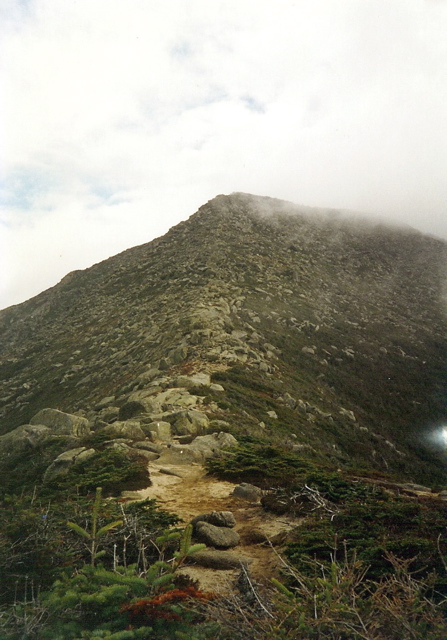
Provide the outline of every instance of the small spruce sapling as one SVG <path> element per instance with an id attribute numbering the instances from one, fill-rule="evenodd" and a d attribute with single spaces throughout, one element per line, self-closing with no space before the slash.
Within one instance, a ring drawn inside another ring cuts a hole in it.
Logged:
<path id="1" fill-rule="evenodd" d="M 98 529 L 97 527 L 102 498 L 102 487 L 97 487 L 92 513 L 91 531 L 90 532 L 75 523 L 69 521 L 67 522 L 68 526 L 80 536 L 85 538 L 90 542 L 86 545 L 91 557 L 91 565 L 95 567 L 95 560 L 105 555 L 105 551 L 97 551 L 98 547 L 98 540 L 108 532 L 113 529 L 123 524 L 123 520 L 114 521 Z"/>

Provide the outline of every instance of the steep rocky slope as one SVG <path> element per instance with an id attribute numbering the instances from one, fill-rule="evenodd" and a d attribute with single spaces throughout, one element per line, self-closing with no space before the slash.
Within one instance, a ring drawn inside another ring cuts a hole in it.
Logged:
<path id="1" fill-rule="evenodd" d="M 280 201 L 243 194 L 216 197 L 163 237 L 120 254 L 89 269 L 69 274 L 55 287 L 22 304 L 0 312 L 1 434 L 28 423 L 38 411 L 48 406 L 87 417 L 94 429 L 119 420 L 175 422 L 172 413 L 188 409 L 203 413 L 207 420 L 223 420 L 234 433 L 262 434 L 309 454 L 330 459 L 342 466 L 355 463 L 401 474 L 408 479 L 445 481 L 445 454 L 430 445 L 429 435 L 446 420 L 446 243 L 408 229 L 391 228 L 349 218 L 333 211 L 310 210 Z M 207 385 L 180 392 L 174 400 L 166 390 L 187 388 L 177 377 L 201 371 L 209 374 L 223 389 Z M 151 397 L 152 401 L 138 410 L 131 404 Z"/>

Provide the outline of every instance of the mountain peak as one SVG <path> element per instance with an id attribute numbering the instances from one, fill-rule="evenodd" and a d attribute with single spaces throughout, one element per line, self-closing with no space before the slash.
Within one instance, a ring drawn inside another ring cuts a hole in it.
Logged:
<path id="1" fill-rule="evenodd" d="M 96 407 L 103 397 L 113 396 L 118 407 L 126 403 L 130 393 L 150 383 L 147 371 L 158 371 L 163 384 L 172 385 L 176 376 L 201 370 L 211 376 L 228 370 L 229 386 L 220 404 L 210 400 L 216 416 L 244 432 L 257 433 L 266 428 L 273 438 L 290 438 L 317 454 L 347 466 L 353 461 L 379 469 L 391 469 L 414 479 L 444 473 L 443 458 L 429 444 L 430 433 L 446 419 L 445 395 L 446 319 L 443 297 L 445 291 L 447 244 L 413 231 L 359 221 L 342 212 L 309 208 L 266 197 L 242 193 L 216 196 L 162 237 L 129 250 L 85 270 L 69 273 L 58 285 L 28 301 L 0 313 L 2 397 L 1 430 L 5 432 L 26 423 L 40 410 L 47 407 L 82 413 L 94 422 Z"/>

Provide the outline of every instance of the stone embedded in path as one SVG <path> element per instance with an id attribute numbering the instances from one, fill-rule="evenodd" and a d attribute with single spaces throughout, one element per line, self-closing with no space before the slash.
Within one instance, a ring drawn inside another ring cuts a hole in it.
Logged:
<path id="1" fill-rule="evenodd" d="M 225 549 L 237 546 L 240 541 L 240 535 L 235 531 L 227 527 L 217 526 L 204 522 L 198 522 L 195 526 L 195 536 L 199 542 L 203 542 L 208 546 L 217 547 L 215 548 Z"/>
<path id="2" fill-rule="evenodd" d="M 225 551 L 207 550 L 203 550 L 195 553 L 190 557 L 189 561 L 202 567 L 220 570 L 226 570 L 239 569 L 243 566 L 247 567 L 253 560 L 244 556 L 240 557 L 232 553 L 229 553 Z"/>
<path id="3" fill-rule="evenodd" d="M 232 496 L 251 502 L 259 502 L 261 498 L 262 494 L 262 490 L 258 487 L 255 486 L 248 483 L 242 483 L 234 488 Z"/>
<path id="4" fill-rule="evenodd" d="M 236 521 L 232 512 L 228 511 L 213 511 L 213 512 L 196 516 L 191 522 L 194 526 L 201 522 L 205 522 L 213 525 L 219 527 L 226 527 L 230 528 L 235 527 Z"/>

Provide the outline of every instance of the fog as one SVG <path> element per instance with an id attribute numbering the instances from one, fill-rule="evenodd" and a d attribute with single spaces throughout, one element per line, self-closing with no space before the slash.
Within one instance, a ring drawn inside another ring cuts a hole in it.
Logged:
<path id="1" fill-rule="evenodd" d="M 68 271 L 85 268 L 118 252 L 160 236 L 218 193 L 246 192 L 288 200 L 301 205 L 357 211 L 447 239 L 447 38 L 447 3 L 430 0 L 299 0 L 294 2 L 181 0 L 64 0 L 3 0 L 0 4 L 0 89 L 4 100 L 0 113 L 0 141 L 2 148 L 0 195 L 0 309 L 20 302 L 57 283 Z"/>

